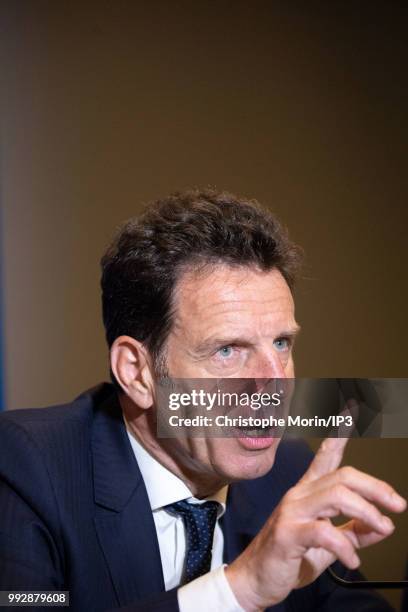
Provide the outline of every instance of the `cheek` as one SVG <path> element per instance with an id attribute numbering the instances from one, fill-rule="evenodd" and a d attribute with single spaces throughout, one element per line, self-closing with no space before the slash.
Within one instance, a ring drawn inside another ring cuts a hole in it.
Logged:
<path id="1" fill-rule="evenodd" d="M 189 450 L 193 458 L 203 466 L 212 467 L 223 465 L 225 466 L 228 462 L 232 460 L 236 443 L 233 439 L 229 438 L 208 437 L 204 439 L 200 438 L 191 438 L 189 442 Z"/>
<path id="2" fill-rule="evenodd" d="M 217 442 L 223 441 L 216 438 L 199 438 L 192 437 L 187 440 L 188 454 L 195 469 L 206 471 L 210 468 L 213 463 L 214 459 L 218 454 L 218 446 Z"/>

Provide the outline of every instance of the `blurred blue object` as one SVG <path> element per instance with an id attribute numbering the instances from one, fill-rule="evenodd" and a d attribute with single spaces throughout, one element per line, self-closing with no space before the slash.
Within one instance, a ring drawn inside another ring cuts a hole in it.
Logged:
<path id="1" fill-rule="evenodd" d="M 1 207 L 0 209 L 0 411 L 4 410 L 4 400 L 5 396 L 4 389 L 4 366 L 3 351 L 4 345 L 3 338 L 4 340 L 3 319 L 3 268 L 2 264 L 3 258 L 2 227 L 1 218 Z"/>

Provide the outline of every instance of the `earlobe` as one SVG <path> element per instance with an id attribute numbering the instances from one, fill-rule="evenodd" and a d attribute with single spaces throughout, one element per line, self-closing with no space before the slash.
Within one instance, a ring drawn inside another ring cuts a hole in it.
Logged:
<path id="1" fill-rule="evenodd" d="M 120 336 L 114 342 L 111 347 L 110 356 L 111 369 L 118 383 L 129 398 L 139 407 L 143 409 L 147 409 L 151 407 L 153 403 L 153 381 L 149 357 L 146 349 L 140 342 L 128 336 Z"/>

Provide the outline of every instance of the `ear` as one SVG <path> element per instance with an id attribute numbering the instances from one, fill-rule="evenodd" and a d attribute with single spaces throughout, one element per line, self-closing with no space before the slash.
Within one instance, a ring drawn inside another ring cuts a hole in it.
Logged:
<path id="1" fill-rule="evenodd" d="M 147 409 L 153 405 L 154 390 L 151 359 L 145 347 L 138 341 L 128 336 L 120 336 L 113 342 L 110 352 L 110 362 L 112 371 L 118 383 L 129 398 L 140 408 Z"/>

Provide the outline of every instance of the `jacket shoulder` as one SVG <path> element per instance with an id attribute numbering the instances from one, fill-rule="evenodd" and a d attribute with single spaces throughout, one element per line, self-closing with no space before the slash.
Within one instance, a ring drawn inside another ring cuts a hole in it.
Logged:
<path id="1" fill-rule="evenodd" d="M 47 448 L 47 442 L 68 436 L 70 431 L 79 427 L 85 430 L 90 428 L 95 410 L 104 399 L 112 390 L 110 385 L 103 383 L 83 393 L 73 401 L 69 403 L 41 408 L 32 408 L 6 411 L 0 414 L 0 438 L 5 435 L 12 435 L 15 441 L 20 439 L 26 442 L 30 440 L 40 447 Z"/>
<path id="2" fill-rule="evenodd" d="M 30 500 L 39 497 L 38 493 L 43 487 L 47 488 L 52 481 L 57 488 L 64 487 L 63 483 L 75 477 L 76 473 L 89 473 L 89 452 L 94 414 L 103 400 L 112 392 L 111 385 L 103 384 L 84 393 L 71 403 L 52 407 L 16 410 L 3 412 L 0 417 L 0 481 L 8 482 L 16 490 L 25 491 Z"/>

